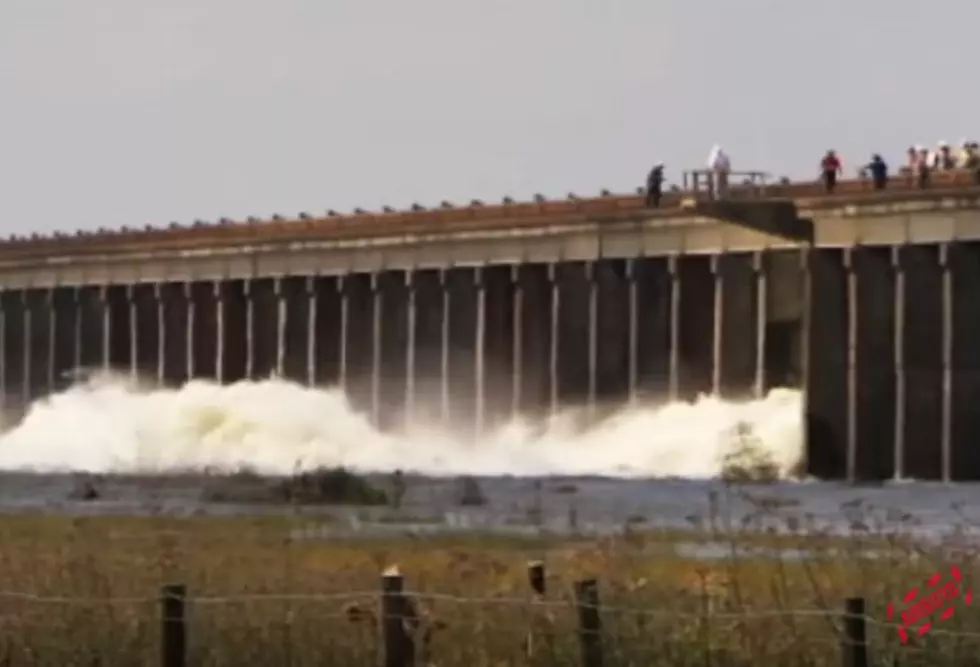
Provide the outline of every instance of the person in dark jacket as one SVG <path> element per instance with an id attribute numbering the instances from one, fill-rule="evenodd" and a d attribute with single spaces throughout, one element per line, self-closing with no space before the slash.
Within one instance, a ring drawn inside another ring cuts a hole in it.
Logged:
<path id="1" fill-rule="evenodd" d="M 646 206 L 650 208 L 659 208 L 662 197 L 662 193 L 664 178 L 664 167 L 663 163 L 657 163 L 650 172 L 647 178 L 646 191 Z"/>
<path id="2" fill-rule="evenodd" d="M 874 154 L 871 161 L 865 168 L 866 171 L 871 177 L 875 190 L 882 190 L 886 188 L 888 180 L 888 166 L 879 154 Z"/>

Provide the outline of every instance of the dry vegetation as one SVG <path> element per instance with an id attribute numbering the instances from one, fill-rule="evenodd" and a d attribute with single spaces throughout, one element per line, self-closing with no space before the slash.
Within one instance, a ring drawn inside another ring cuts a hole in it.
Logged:
<path id="1" fill-rule="evenodd" d="M 191 598 L 189 627 L 190 665 L 378 665 L 378 632 L 374 623 L 381 570 L 394 563 L 401 567 L 431 633 L 428 665 L 579 665 L 576 612 L 570 603 L 574 581 L 592 576 L 599 578 L 606 665 L 839 665 L 842 620 L 836 616 L 847 596 L 865 596 L 871 615 L 884 620 L 886 605 L 936 571 L 958 562 L 970 584 L 979 567 L 973 554 L 914 548 L 906 538 L 875 528 L 873 516 L 854 524 L 854 535 L 846 540 L 817 532 L 805 519 L 778 519 L 790 532 L 779 536 L 757 528 L 788 510 L 761 504 L 756 519 L 734 529 L 692 517 L 691 532 L 626 532 L 605 540 L 510 540 L 499 537 L 342 542 L 290 539 L 291 531 L 310 522 L 296 518 L 208 518 L 171 519 L 0 517 L 0 665 L 155 665 L 159 654 L 159 588 L 166 583 L 186 583 Z M 873 664 L 934 665 L 975 664 L 979 641 L 934 633 L 912 647 L 899 647 L 894 627 L 869 626 Z M 675 552 L 675 545 L 693 540 L 719 540 L 729 555 L 713 561 L 693 561 Z M 525 563 L 543 557 L 548 571 L 546 603 L 532 603 Z M 811 560 L 732 555 L 734 549 L 748 546 L 811 549 Z M 965 610 L 938 627 L 951 631 L 980 630 L 974 613 Z"/>

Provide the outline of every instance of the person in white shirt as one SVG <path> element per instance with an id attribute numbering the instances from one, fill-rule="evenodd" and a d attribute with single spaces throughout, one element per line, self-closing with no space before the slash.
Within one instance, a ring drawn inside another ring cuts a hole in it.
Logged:
<path id="1" fill-rule="evenodd" d="M 729 158 L 720 145 L 716 144 L 712 149 L 708 159 L 708 167 L 711 173 L 710 187 L 713 198 L 721 198 L 727 192 L 728 186 L 728 179 L 731 169 L 731 164 Z"/>

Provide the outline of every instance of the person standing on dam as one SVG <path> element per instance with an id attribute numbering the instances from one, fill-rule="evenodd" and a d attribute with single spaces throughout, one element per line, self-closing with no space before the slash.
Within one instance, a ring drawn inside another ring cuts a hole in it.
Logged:
<path id="1" fill-rule="evenodd" d="M 842 173 L 842 164 L 834 150 L 828 150 L 821 162 L 822 179 L 827 193 L 829 194 L 834 192 L 838 179 Z"/>
<path id="2" fill-rule="evenodd" d="M 664 164 L 661 162 L 657 162 L 648 175 L 646 185 L 646 206 L 649 208 L 659 208 L 662 197 L 662 191 L 664 179 Z"/>
<path id="3" fill-rule="evenodd" d="M 871 161 L 862 171 L 866 174 L 870 174 L 871 179 L 875 190 L 885 190 L 888 180 L 888 168 L 887 164 L 883 159 L 880 154 L 874 154 Z"/>
<path id="4" fill-rule="evenodd" d="M 728 185 L 728 180 L 731 169 L 730 159 L 721 146 L 716 144 L 712 149 L 709 155 L 708 162 L 708 167 L 710 171 L 710 177 L 709 188 L 713 199 L 720 199 L 727 193 Z"/>
<path id="5" fill-rule="evenodd" d="M 952 152 L 948 143 L 944 140 L 938 143 L 937 149 L 932 155 L 932 161 L 931 168 L 935 170 L 941 170 L 946 171 L 955 169 L 957 166 L 957 161 L 956 157 Z"/>

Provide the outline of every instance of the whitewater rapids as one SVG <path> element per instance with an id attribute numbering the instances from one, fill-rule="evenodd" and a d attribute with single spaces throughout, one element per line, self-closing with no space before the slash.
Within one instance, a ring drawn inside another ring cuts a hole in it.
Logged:
<path id="1" fill-rule="evenodd" d="M 146 389 L 121 376 L 110 375 L 88 379 L 33 404 L 20 423 L 0 436 L 0 469 L 11 471 L 145 474 L 194 471 L 231 472 L 247 468 L 260 474 L 283 475 L 323 466 L 342 466 L 362 472 L 387 472 L 399 469 L 430 475 L 592 475 L 625 478 L 652 477 L 712 478 L 721 474 L 725 458 L 736 446 L 735 430 L 741 425 L 750 428 L 755 443 L 784 476 L 790 476 L 803 455 L 800 391 L 774 390 L 761 400 L 738 403 L 705 397 L 693 402 L 625 409 L 584 433 L 576 430 L 571 415 L 558 416 L 543 427 L 514 422 L 474 443 L 462 443 L 434 428 L 417 428 L 405 435 L 382 434 L 372 428 L 366 416 L 353 410 L 340 390 L 312 388 L 274 379 L 221 386 L 207 381 L 192 381 L 178 389 Z"/>

